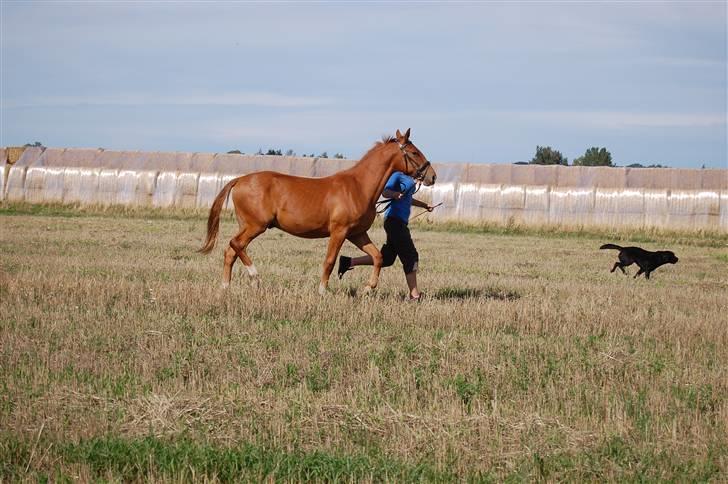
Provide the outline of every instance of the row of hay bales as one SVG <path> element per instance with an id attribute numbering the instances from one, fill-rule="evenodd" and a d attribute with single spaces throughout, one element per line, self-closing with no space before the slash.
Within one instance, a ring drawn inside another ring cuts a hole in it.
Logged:
<path id="1" fill-rule="evenodd" d="M 529 185 L 450 183 L 438 184 L 430 189 L 423 189 L 434 203 L 442 203 L 433 219 L 438 220 L 476 222 L 513 223 L 531 225 L 544 225 L 620 227 L 654 227 L 687 230 L 714 230 L 728 232 L 728 190 L 682 190 L 639 188 L 556 187 Z"/>
<path id="2" fill-rule="evenodd" d="M 505 223 L 657 227 L 728 231 L 728 170 L 647 169 L 514 165 L 435 164 L 439 182 L 431 189 L 424 188 L 419 196 L 444 205 L 428 217 L 434 220 L 480 221 Z M 37 203 L 108 204 L 183 208 L 208 207 L 223 185 L 238 175 L 264 170 L 272 170 L 303 176 L 327 176 L 353 165 L 352 160 L 201 153 L 134 152 L 81 149 L 26 148 L 14 164 L 5 163 L 0 173 L 0 195 L 3 200 Z M 0 154 L 0 162 L 8 159 L 4 149 Z"/>

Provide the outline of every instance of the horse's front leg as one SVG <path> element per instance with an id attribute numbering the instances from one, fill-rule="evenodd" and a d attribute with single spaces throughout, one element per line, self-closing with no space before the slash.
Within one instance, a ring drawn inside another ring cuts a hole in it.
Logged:
<path id="1" fill-rule="evenodd" d="M 377 287 L 380 273 L 383 261 L 383 258 L 381 253 L 371 240 L 366 232 L 349 237 L 349 240 L 361 250 L 371 257 L 373 268 L 369 281 L 365 288 L 365 292 L 371 290 Z"/>
<path id="2" fill-rule="evenodd" d="M 343 230 L 332 231 L 330 237 L 326 257 L 323 265 L 323 269 L 319 289 L 319 294 L 323 295 L 326 292 L 330 275 L 333 270 L 337 257 L 345 239 L 346 239 L 346 229 L 341 229 Z"/>

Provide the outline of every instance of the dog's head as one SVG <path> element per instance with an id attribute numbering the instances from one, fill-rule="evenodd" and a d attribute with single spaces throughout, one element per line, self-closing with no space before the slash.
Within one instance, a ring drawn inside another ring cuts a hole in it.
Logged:
<path id="1" fill-rule="evenodd" d="M 666 264 L 668 263 L 673 264 L 677 263 L 679 259 L 678 258 L 672 251 L 661 251 L 659 252 L 660 262 L 662 264 Z"/>

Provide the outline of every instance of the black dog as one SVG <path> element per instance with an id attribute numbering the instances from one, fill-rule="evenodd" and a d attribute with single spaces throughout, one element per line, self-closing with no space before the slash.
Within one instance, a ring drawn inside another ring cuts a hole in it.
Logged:
<path id="1" fill-rule="evenodd" d="M 599 249 L 615 249 L 620 251 L 618 255 L 619 261 L 615 263 L 610 272 L 614 272 L 618 268 L 625 274 L 627 273 L 623 268 L 635 263 L 639 266 L 639 271 L 635 274 L 635 278 L 644 273 L 646 278 L 650 279 L 650 273 L 659 267 L 667 263 L 674 264 L 678 262 L 678 259 L 672 251 L 663 251 L 651 252 L 638 247 L 622 247 L 612 244 L 604 244 Z"/>

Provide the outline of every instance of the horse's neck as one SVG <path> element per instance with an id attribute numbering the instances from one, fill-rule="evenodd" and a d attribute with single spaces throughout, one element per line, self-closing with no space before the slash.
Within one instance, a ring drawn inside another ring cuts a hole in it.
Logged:
<path id="1" fill-rule="evenodd" d="M 396 153 L 389 153 L 393 150 L 382 150 L 382 152 L 373 154 L 358 163 L 349 170 L 355 177 L 360 186 L 361 190 L 371 202 L 372 206 L 375 203 L 381 194 L 388 179 L 395 170 L 396 160 Z"/>

